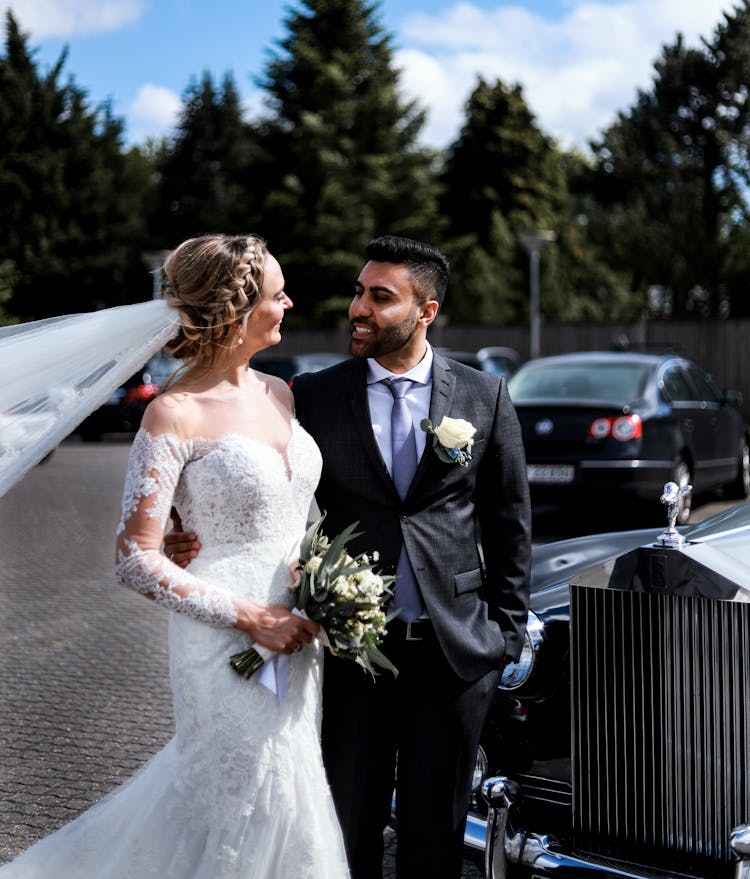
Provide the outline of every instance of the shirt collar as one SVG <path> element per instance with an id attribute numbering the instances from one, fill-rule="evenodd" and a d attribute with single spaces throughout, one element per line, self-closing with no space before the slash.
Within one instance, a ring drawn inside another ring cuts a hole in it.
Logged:
<path id="1" fill-rule="evenodd" d="M 406 378 L 413 382 L 424 385 L 430 384 L 433 358 L 433 350 L 430 344 L 426 342 L 426 353 L 420 362 L 406 373 L 398 374 L 393 373 L 386 369 L 373 358 L 367 358 L 368 372 L 367 383 L 368 385 L 382 381 L 388 378 Z"/>

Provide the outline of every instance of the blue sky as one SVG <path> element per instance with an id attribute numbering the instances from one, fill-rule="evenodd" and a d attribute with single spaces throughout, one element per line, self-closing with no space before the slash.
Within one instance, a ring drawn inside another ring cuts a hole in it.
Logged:
<path id="1" fill-rule="evenodd" d="M 638 87 L 648 87 L 659 48 L 680 30 L 691 44 L 711 34 L 724 13 L 734 8 L 733 0 L 413 0 L 381 0 L 379 16 L 384 28 L 391 34 L 405 97 L 416 98 L 429 113 L 422 139 L 427 145 L 444 147 L 458 134 L 464 103 L 478 76 L 522 84 L 528 101 L 542 127 L 566 146 L 583 146 L 633 101 Z M 96 103 L 110 98 L 115 114 L 125 118 L 130 143 L 169 133 L 189 80 L 208 70 L 217 78 L 231 70 L 250 116 L 259 110 L 261 98 L 253 79 L 263 72 L 272 43 L 283 35 L 286 3 L 275 0 L 39 0 L 0 0 L 0 7 L 13 9 L 44 67 L 54 62 L 65 45 L 70 49 L 65 69 Z"/>

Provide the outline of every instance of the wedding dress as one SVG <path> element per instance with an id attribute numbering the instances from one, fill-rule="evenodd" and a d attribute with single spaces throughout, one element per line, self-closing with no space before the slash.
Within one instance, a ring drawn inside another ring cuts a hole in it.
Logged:
<path id="1" fill-rule="evenodd" d="M 174 610 L 169 620 L 169 658 L 176 731 L 175 737 L 134 776 L 72 822 L 41 841 L 0 869 L 0 879 L 147 879 L 344 879 L 348 876 L 344 848 L 324 772 L 319 744 L 322 647 L 316 642 L 289 657 L 287 692 L 282 700 L 258 681 L 258 674 L 246 681 L 229 666 L 230 655 L 250 647 L 250 637 L 231 626 L 236 613 L 230 596 L 239 594 L 258 604 L 289 603 L 290 564 L 302 535 L 321 466 L 320 454 L 309 436 L 294 419 L 285 454 L 237 432 L 216 439 L 181 440 L 171 434 L 152 436 L 141 428 L 132 447 L 119 530 L 127 536 L 130 518 L 140 502 L 149 504 L 148 515 L 165 525 L 172 505 L 176 506 L 186 530 L 199 534 L 202 551 L 185 572 L 156 551 L 143 552 L 136 537 L 127 541 L 118 566 L 118 579 Z M 191 592 L 175 590 L 175 584 L 189 585 Z"/>

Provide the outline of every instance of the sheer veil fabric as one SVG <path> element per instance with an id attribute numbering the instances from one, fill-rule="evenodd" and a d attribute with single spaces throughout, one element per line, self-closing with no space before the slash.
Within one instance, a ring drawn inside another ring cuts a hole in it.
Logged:
<path id="1" fill-rule="evenodd" d="M 48 319 L 0 329 L 0 497 L 4 494 L 81 422 L 89 414 L 105 402 L 118 387 L 178 332 L 179 314 L 162 299 L 143 303 Z"/>

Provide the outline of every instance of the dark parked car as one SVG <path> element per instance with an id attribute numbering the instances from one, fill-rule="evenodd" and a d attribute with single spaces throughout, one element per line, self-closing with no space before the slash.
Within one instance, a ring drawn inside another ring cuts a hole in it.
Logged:
<path id="1" fill-rule="evenodd" d="M 318 371 L 346 359 L 344 355 L 331 352 L 320 352 L 311 354 L 283 356 L 262 355 L 254 357 L 251 362 L 251 366 L 261 372 L 281 377 L 291 386 L 294 377 L 302 373 Z"/>
<path id="2" fill-rule="evenodd" d="M 487 846 L 487 876 L 586 877 L 746 877 L 750 866 L 750 612 L 750 502 L 745 502 L 692 527 L 613 533 L 571 539 L 535 548 L 529 627 L 522 659 L 505 670 L 484 734 L 476 772 L 485 796 L 477 794 L 467 825 L 466 843 L 480 855 Z"/>
<path id="3" fill-rule="evenodd" d="M 135 374 L 113 392 L 108 401 L 86 418 L 79 426 L 78 432 L 84 441 L 99 441 L 104 433 L 133 432 L 138 430 L 147 405 L 157 394 L 161 385 L 181 366 L 181 361 L 167 355 L 158 355 L 151 359 Z"/>
<path id="4" fill-rule="evenodd" d="M 439 352 L 445 356 L 470 366 L 480 371 L 488 372 L 508 378 L 514 374 L 520 367 L 520 356 L 514 349 L 496 346 L 483 348 L 476 352 L 461 351 L 448 348 L 437 348 Z"/>
<path id="5" fill-rule="evenodd" d="M 477 354 L 483 366 L 484 371 L 490 372 L 509 378 L 517 372 L 521 365 L 521 358 L 518 352 L 514 349 L 508 347 L 498 346 L 480 348 Z"/>
<path id="6" fill-rule="evenodd" d="M 693 363 L 679 356 L 614 352 L 584 352 L 528 361 L 509 381 L 509 390 L 521 422 L 532 496 L 538 500 L 557 500 L 586 492 L 609 492 L 616 500 L 655 498 L 666 481 L 694 485 L 697 492 L 724 487 L 729 497 L 745 498 L 750 494 L 750 458 L 747 426 L 737 406 L 739 396 L 719 391 L 709 376 Z M 689 494 L 679 511 L 678 522 L 689 520 Z"/>

